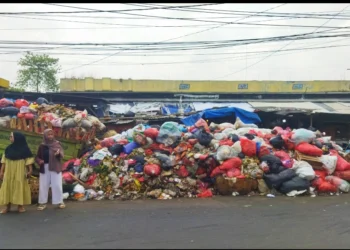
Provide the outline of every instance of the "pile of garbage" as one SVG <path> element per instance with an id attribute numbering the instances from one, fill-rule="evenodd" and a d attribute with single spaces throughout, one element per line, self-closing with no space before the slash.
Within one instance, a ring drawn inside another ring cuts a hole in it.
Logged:
<path id="1" fill-rule="evenodd" d="M 67 130 L 79 128 L 81 133 L 83 134 L 89 131 L 93 128 L 95 128 L 99 131 L 105 130 L 105 125 L 97 118 L 88 114 L 86 110 L 80 111 L 58 104 L 49 103 L 45 98 L 40 97 L 36 101 L 31 103 L 24 99 L 19 99 L 15 100 L 4 98 L 0 100 L 0 127 L 9 127 L 10 121 L 12 118 L 23 119 L 30 121 L 49 123 L 56 132 L 59 129 Z M 43 132 L 40 126 L 38 133 L 42 133 Z"/>
<path id="2" fill-rule="evenodd" d="M 271 197 L 282 194 L 290 196 L 305 194 L 311 195 L 349 192 L 350 170 L 350 163 L 344 159 L 343 149 L 321 133 L 303 129 L 292 130 L 288 128 L 284 130 L 278 126 L 273 129 L 262 129 L 253 124 L 244 124 L 238 117 L 236 123 L 209 124 L 203 119 L 198 120 L 194 126 L 189 127 L 173 122 L 166 122 L 161 126 L 139 125 L 120 134 L 116 134 L 98 142 L 92 150 L 79 159 L 73 159 L 65 163 L 65 170 L 63 174 L 64 184 L 75 184 L 73 191 L 65 195 L 77 200 L 98 199 L 120 199 L 124 200 L 144 198 L 167 199 L 178 197 L 210 197 L 217 194 L 226 195 L 267 195 Z"/>

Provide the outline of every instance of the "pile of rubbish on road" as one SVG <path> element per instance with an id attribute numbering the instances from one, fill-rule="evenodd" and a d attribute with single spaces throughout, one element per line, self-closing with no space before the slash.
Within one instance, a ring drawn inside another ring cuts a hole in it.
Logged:
<path id="1" fill-rule="evenodd" d="M 39 97 L 36 101 L 31 103 L 24 99 L 11 100 L 6 98 L 0 99 L 0 127 L 22 130 L 27 132 L 42 133 L 45 128 L 52 128 L 58 138 L 62 138 L 87 141 L 95 137 L 95 131 L 102 131 L 107 127 L 97 118 L 88 114 L 86 110 L 80 111 L 58 104 L 49 103 L 45 98 Z"/>
<path id="2" fill-rule="evenodd" d="M 199 119 L 194 126 L 186 126 L 173 122 L 166 122 L 161 126 L 139 125 L 120 134 L 112 131 L 113 135 L 97 142 L 94 148 L 79 159 L 72 159 L 65 163 L 63 178 L 65 184 L 75 184 L 73 190 L 65 195 L 76 200 L 101 199 L 120 199 L 124 200 L 144 198 L 167 199 L 178 197 L 211 197 L 215 195 L 267 195 L 271 197 L 281 194 L 292 196 L 300 195 L 337 194 L 350 191 L 350 164 L 346 159 L 342 148 L 318 131 L 314 132 L 306 129 L 283 129 L 279 127 L 272 129 L 262 129 L 253 124 L 244 124 L 238 117 L 235 123 L 209 124 L 203 119 Z"/>

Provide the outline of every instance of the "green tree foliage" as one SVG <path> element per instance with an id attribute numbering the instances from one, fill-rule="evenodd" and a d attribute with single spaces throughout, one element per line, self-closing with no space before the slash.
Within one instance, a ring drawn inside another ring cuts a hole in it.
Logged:
<path id="1" fill-rule="evenodd" d="M 25 89 L 26 91 L 30 91 L 43 92 L 50 91 L 54 92 L 59 90 L 58 80 L 57 80 L 56 76 L 60 68 L 58 64 L 59 60 L 60 59 L 52 58 L 45 54 L 34 54 L 28 51 L 25 56 L 21 58 L 18 64 L 21 68 L 18 72 L 17 82 L 14 87 L 18 89 Z"/>

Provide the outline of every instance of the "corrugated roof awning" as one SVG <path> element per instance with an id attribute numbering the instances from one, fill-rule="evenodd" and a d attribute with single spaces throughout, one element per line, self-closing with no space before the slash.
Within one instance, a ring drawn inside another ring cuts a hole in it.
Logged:
<path id="1" fill-rule="evenodd" d="M 332 114 L 350 114 L 350 103 L 334 102 L 327 102 L 323 104 L 329 107 L 329 109 Z M 320 113 L 322 112 L 317 112 Z"/>
<path id="2" fill-rule="evenodd" d="M 310 113 L 329 113 L 330 111 L 320 105 L 316 103 L 310 102 L 249 102 L 249 103 L 253 108 L 258 109 L 262 111 L 268 112 L 287 113 L 295 113 L 299 112 Z"/>

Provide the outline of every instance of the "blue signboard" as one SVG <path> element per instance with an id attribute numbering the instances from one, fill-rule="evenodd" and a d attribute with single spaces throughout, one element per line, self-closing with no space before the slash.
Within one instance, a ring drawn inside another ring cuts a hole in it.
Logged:
<path id="1" fill-rule="evenodd" d="M 248 84 L 238 84 L 238 90 L 244 90 L 248 89 Z"/>
<path id="2" fill-rule="evenodd" d="M 179 86 L 179 90 L 189 90 L 190 88 L 190 84 L 180 84 Z"/>

